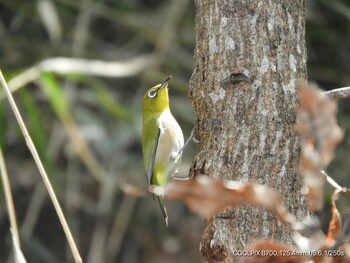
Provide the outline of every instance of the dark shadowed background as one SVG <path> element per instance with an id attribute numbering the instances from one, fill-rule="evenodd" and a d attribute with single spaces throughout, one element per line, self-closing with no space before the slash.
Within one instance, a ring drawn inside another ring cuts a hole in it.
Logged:
<path id="1" fill-rule="evenodd" d="M 118 186 L 126 182 L 142 187 L 146 185 L 143 169 L 141 150 L 141 110 L 142 96 L 148 88 L 163 81 L 168 75 L 173 75 L 170 85 L 171 109 L 183 129 L 185 137 L 189 136 L 195 120 L 191 104 L 187 96 L 187 87 L 192 71 L 192 55 L 194 47 L 194 13 L 193 2 L 188 0 L 99 0 L 40 0 L 34 1 L 0 0 L 0 66 L 11 87 L 16 89 L 15 98 L 49 175 L 85 262 L 141 262 L 202 262 L 199 246 L 204 221 L 179 202 L 168 202 L 169 228 L 165 227 L 158 205 L 152 198 L 135 198 L 124 195 Z M 11 180 L 23 252 L 29 262 L 73 262 L 65 237 L 36 167 L 28 150 L 2 89 L 0 89 L 0 141 Z M 308 70 L 309 80 L 317 82 L 323 89 L 327 90 L 350 85 L 350 3 L 345 0 L 308 0 L 306 39 L 308 51 Z M 344 101 L 339 104 L 338 120 L 346 135 L 342 144 L 338 147 L 335 159 L 329 168 L 329 174 L 344 186 L 350 187 L 349 175 L 350 167 L 348 157 L 350 142 L 349 101 Z M 0 189 L 0 262 L 11 262 L 12 247 L 5 201 Z M 192 143 L 185 151 L 179 174 L 186 177 L 197 147 Z M 350 202 L 341 199 L 340 211 Z M 325 223 L 328 212 L 326 204 Z"/>

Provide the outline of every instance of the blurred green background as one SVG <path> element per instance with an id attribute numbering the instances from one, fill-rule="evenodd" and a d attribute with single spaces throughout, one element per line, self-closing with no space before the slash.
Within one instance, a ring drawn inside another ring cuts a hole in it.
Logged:
<path id="1" fill-rule="evenodd" d="M 193 1 L 185 0 L 99 0 L 40 0 L 34 1 L 0 0 L 0 65 L 10 86 L 16 90 L 15 97 L 62 205 L 84 261 L 89 263 L 104 262 L 153 262 L 203 262 L 198 248 L 204 221 L 192 213 L 181 202 L 168 202 L 170 228 L 165 227 L 158 205 L 151 197 L 138 199 L 124 195 L 117 185 L 127 182 L 142 187 L 146 184 L 143 170 L 140 139 L 141 131 L 141 102 L 143 94 L 150 87 L 173 75 L 170 85 L 171 107 L 187 138 L 194 124 L 194 115 L 191 103 L 187 97 L 187 87 L 192 71 L 192 58 L 194 46 L 194 12 Z M 65 237 L 36 167 L 28 150 L 2 89 L 0 89 L 0 141 L 11 180 L 20 232 L 22 248 L 28 262 L 73 262 Z M 307 25 L 308 69 L 309 79 L 316 82 L 326 90 L 350 85 L 350 3 L 345 0 L 308 0 Z M 345 140 L 338 149 L 336 157 L 329 169 L 329 174 L 344 186 L 350 186 L 348 176 L 350 168 L 348 160 L 349 144 L 349 102 L 340 102 L 339 122 L 346 134 Z M 0 262 L 11 262 L 11 240 L 4 199 L 1 192 L 0 219 Z M 185 151 L 179 175 L 186 176 L 197 147 L 192 143 Z"/>

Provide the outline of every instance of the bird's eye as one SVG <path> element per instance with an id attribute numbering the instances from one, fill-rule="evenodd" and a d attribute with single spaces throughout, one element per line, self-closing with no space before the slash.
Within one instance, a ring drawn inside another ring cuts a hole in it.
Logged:
<path id="1" fill-rule="evenodd" d="M 148 92 L 148 97 L 152 99 L 153 98 L 157 95 L 157 92 L 154 90 L 152 90 Z"/>

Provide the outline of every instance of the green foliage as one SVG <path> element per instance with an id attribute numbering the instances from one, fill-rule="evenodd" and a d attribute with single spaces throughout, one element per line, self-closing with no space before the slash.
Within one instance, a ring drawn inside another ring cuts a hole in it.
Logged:
<path id="1" fill-rule="evenodd" d="M 47 171 L 47 172 L 51 179 L 55 178 L 54 177 L 55 171 L 54 165 L 48 153 L 48 142 L 46 134 L 47 132 L 44 127 L 43 118 L 40 113 L 40 110 L 29 91 L 23 88 L 19 93 L 24 110 L 26 114 L 26 121 L 29 131 L 29 132 L 38 151 L 38 153 Z"/>
<path id="2" fill-rule="evenodd" d="M 96 98 L 99 102 L 102 108 L 104 109 L 111 114 L 112 114 L 112 117 L 117 119 L 118 120 L 130 122 L 134 120 L 136 115 L 138 114 L 133 107 L 128 106 L 130 107 L 123 106 L 121 102 L 117 98 L 113 96 L 109 90 L 100 82 L 96 81 L 93 81 L 89 86 L 94 90 L 96 97 Z"/>
<path id="3" fill-rule="evenodd" d="M 47 95 L 50 102 L 57 115 L 64 119 L 69 118 L 70 118 L 71 112 L 70 105 L 64 94 L 63 90 L 53 73 L 43 73 L 41 77 L 41 80 L 43 85 L 42 86 Z"/>

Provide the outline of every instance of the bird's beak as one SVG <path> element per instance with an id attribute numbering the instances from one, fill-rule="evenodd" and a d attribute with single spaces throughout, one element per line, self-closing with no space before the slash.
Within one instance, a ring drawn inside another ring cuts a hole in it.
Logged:
<path id="1" fill-rule="evenodd" d="M 159 90 L 160 90 L 167 86 L 168 83 L 172 77 L 172 75 L 170 75 L 161 85 L 159 88 Z"/>

